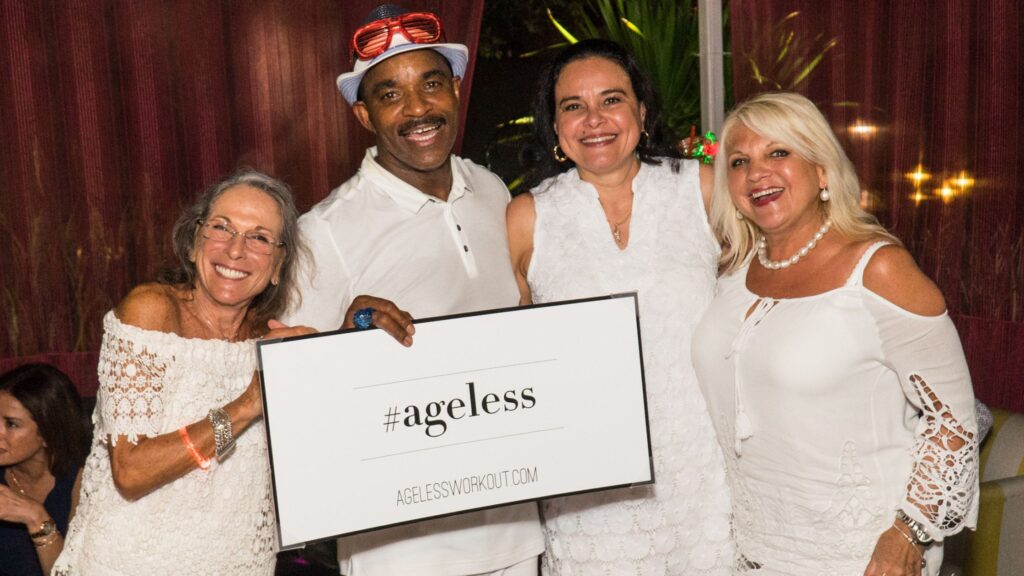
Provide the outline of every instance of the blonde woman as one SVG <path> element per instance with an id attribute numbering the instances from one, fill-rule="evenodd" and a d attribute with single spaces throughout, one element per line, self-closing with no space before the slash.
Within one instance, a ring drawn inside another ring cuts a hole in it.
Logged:
<path id="1" fill-rule="evenodd" d="M 960 343 L 939 290 L 916 266 L 908 252 L 858 205 L 860 188 L 852 166 L 824 117 L 810 101 L 794 93 L 761 94 L 735 108 L 722 127 L 711 223 L 723 244 L 722 273 L 715 298 L 694 334 L 693 354 L 697 373 L 724 452 L 733 496 L 739 570 L 758 574 L 878 576 L 938 574 L 944 538 L 976 522 L 977 450 L 972 387 Z"/>

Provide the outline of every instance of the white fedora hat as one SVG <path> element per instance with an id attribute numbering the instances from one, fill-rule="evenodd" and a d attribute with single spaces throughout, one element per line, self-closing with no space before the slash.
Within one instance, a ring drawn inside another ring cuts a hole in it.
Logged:
<path id="1" fill-rule="evenodd" d="M 468 49 L 464 44 L 450 43 L 414 43 L 403 34 L 392 34 L 390 42 L 386 50 L 369 60 L 357 59 L 352 71 L 340 75 L 337 79 L 337 87 L 345 99 L 350 105 L 357 101 L 359 88 L 366 71 L 383 61 L 396 55 L 415 50 L 428 49 L 434 50 L 446 58 L 452 69 L 453 77 L 463 77 L 468 60 Z M 371 11 L 360 27 L 372 22 L 395 17 L 411 11 L 394 5 L 381 5 Z"/>

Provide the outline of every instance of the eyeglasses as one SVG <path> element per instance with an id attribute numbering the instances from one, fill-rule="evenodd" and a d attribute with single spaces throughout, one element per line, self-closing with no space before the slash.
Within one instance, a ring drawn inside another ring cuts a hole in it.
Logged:
<path id="1" fill-rule="evenodd" d="M 390 45 L 395 32 L 400 33 L 413 43 L 420 44 L 434 43 L 445 38 L 441 22 L 435 14 L 424 12 L 410 12 L 398 16 L 374 21 L 359 28 L 353 35 L 350 46 L 353 63 L 357 58 L 365 60 L 371 59 L 383 53 Z"/>
<path id="2" fill-rule="evenodd" d="M 285 246 L 285 242 L 278 242 L 276 238 L 270 234 L 259 232 L 249 232 L 243 233 L 236 231 L 223 221 L 215 220 L 208 222 L 200 219 L 196 222 L 202 226 L 202 235 L 205 239 L 222 243 L 232 242 L 237 235 L 241 234 L 244 239 L 244 245 L 247 250 L 266 255 L 272 254 L 275 248 Z"/>

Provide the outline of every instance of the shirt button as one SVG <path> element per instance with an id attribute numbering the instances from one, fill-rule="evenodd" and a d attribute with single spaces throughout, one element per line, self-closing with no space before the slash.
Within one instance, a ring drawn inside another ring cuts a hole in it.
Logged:
<path id="1" fill-rule="evenodd" d="M 463 247 L 465 252 L 469 253 L 469 249 L 467 245 L 464 245 Z"/>
<path id="2" fill-rule="evenodd" d="M 458 231 L 462 231 L 462 226 L 457 224 L 457 229 Z"/>

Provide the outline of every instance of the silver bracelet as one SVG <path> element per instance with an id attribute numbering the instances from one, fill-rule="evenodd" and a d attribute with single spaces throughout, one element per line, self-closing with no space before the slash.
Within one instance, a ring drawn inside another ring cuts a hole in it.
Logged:
<path id="1" fill-rule="evenodd" d="M 915 544 L 927 547 L 933 543 L 934 539 L 931 537 L 920 523 L 909 516 L 901 509 L 897 509 L 896 514 L 896 518 L 904 523 L 910 531 Z"/>
<path id="2" fill-rule="evenodd" d="M 226 412 L 221 408 L 210 409 L 208 416 L 209 421 L 213 429 L 216 453 L 216 457 L 219 462 L 223 461 L 234 449 L 235 443 L 230 418 Z"/>

